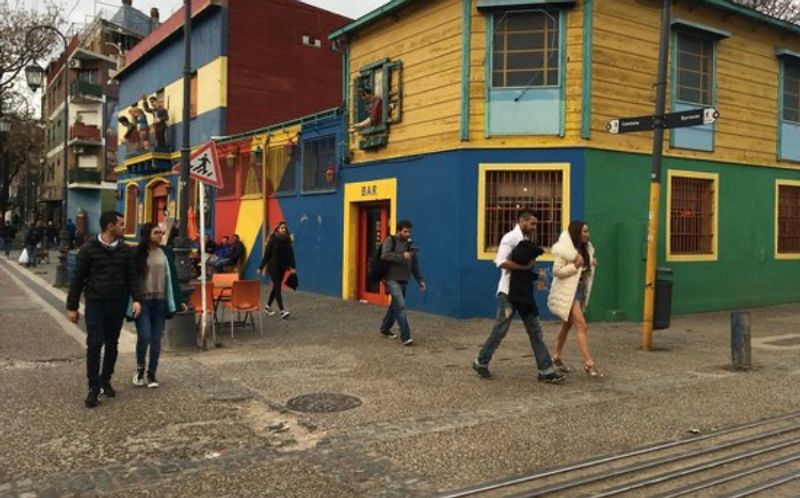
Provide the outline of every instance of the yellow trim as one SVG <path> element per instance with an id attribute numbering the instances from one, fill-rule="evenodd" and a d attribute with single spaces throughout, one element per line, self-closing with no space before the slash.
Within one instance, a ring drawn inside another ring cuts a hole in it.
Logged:
<path id="1" fill-rule="evenodd" d="M 362 203 L 388 200 L 390 204 L 390 211 L 389 230 L 393 231 L 391 225 L 397 222 L 396 210 L 397 206 L 397 178 L 393 178 L 344 184 L 343 246 L 342 273 L 342 299 L 357 299 L 357 274 L 356 270 L 357 254 L 357 243 L 359 230 L 358 223 L 358 205 Z"/>
<path id="2" fill-rule="evenodd" d="M 476 232 L 477 230 L 477 260 L 493 260 L 496 256 L 496 251 L 486 251 L 485 236 L 485 216 L 486 202 L 485 197 L 486 193 L 485 184 L 487 171 L 562 171 L 562 231 L 567 230 L 571 214 L 570 179 L 571 163 L 480 163 L 479 167 L 478 180 L 478 207 Z M 548 252 L 538 259 L 541 261 L 553 261 L 552 255 Z"/>
<path id="3" fill-rule="evenodd" d="M 665 242 L 666 250 L 666 261 L 673 262 L 706 262 L 718 260 L 719 216 L 719 174 L 714 173 L 669 169 L 667 176 L 666 230 L 666 238 Z M 672 177 L 694 178 L 711 180 L 714 182 L 713 191 L 713 216 L 712 223 L 713 227 L 712 248 L 712 253 L 708 254 L 686 255 L 673 255 L 671 251 L 671 218 L 672 196 Z"/>
<path id="4" fill-rule="evenodd" d="M 153 160 L 171 160 L 173 155 L 174 154 L 169 153 L 157 152 L 149 152 L 144 154 L 132 157 L 124 162 L 124 169 L 134 165 Z"/>
<path id="5" fill-rule="evenodd" d="M 779 190 L 781 186 L 800 187 L 800 181 L 794 180 L 777 179 L 775 187 L 775 201 L 774 218 L 775 222 L 774 237 L 774 256 L 776 260 L 796 260 L 800 259 L 800 253 L 779 253 L 778 250 L 779 222 L 778 216 L 779 212 Z"/>
<path id="6" fill-rule="evenodd" d="M 128 191 L 133 188 L 139 189 L 138 183 L 134 181 L 129 181 L 131 182 L 126 183 L 124 190 L 124 201 L 123 218 L 127 223 L 128 217 Z M 125 229 L 125 236 L 131 235 L 135 237 L 136 235 L 136 227 L 134 226 L 132 232 L 128 232 L 128 226 L 126 222 Z M 138 206 L 137 209 L 137 215 L 136 220 L 138 223 Z M 137 194 L 137 207 L 138 205 L 138 192 Z"/>
<path id="7" fill-rule="evenodd" d="M 122 166 L 115 167 L 113 171 L 116 173 L 123 173 L 127 172 L 127 169 L 124 165 Z"/>
<path id="8" fill-rule="evenodd" d="M 153 186 L 157 183 L 165 183 L 171 187 L 171 183 L 167 180 L 165 180 L 163 176 L 159 176 L 154 178 L 147 183 L 144 188 L 145 190 L 145 204 L 144 219 L 148 222 L 153 222 L 152 215 L 152 196 Z"/>

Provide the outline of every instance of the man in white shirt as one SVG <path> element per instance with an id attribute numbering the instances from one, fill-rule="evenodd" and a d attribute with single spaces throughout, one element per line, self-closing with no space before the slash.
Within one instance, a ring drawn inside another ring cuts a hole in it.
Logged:
<path id="1" fill-rule="evenodd" d="M 534 353 L 538 370 L 538 380 L 547 383 L 561 383 L 566 377 L 555 371 L 550 354 L 544 341 L 541 326 L 538 319 L 538 312 L 533 306 L 533 311 L 523 311 L 510 302 L 508 296 L 511 277 L 511 271 L 530 271 L 535 263 L 533 259 L 527 266 L 513 262 L 510 257 L 513 250 L 522 240 L 532 240 L 537 226 L 537 219 L 531 210 L 522 210 L 518 216 L 518 222 L 514 229 L 502 237 L 494 263 L 502 271 L 497 290 L 497 318 L 490 335 L 482 347 L 472 367 L 481 378 L 491 379 L 492 375 L 488 367 L 494 353 L 507 333 L 516 310 L 522 318 Z"/>

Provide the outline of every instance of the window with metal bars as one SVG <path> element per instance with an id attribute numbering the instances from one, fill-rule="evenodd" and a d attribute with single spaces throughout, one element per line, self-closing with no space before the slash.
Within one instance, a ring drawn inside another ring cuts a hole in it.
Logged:
<path id="1" fill-rule="evenodd" d="M 492 51 L 492 84 L 493 88 L 559 86 L 559 66 L 560 62 L 559 45 L 559 12 L 553 11 L 512 12 L 495 15 L 493 30 Z"/>
<path id="2" fill-rule="evenodd" d="M 484 250 L 488 252 L 496 251 L 503 235 L 515 227 L 519 212 L 524 209 L 532 209 L 538 218 L 537 237 L 540 244 L 548 249 L 556 242 L 560 234 L 563 216 L 563 170 L 493 170 L 486 171 L 485 186 L 485 203 Z"/>
<path id="3" fill-rule="evenodd" d="M 306 140 L 303 145 L 302 170 L 302 191 L 306 192 L 332 189 L 332 185 L 326 180 L 326 172 L 329 167 L 335 168 L 336 152 L 336 135 L 331 135 L 325 137 L 314 139 Z"/>
<path id="4" fill-rule="evenodd" d="M 795 254 L 800 253 L 800 186 L 778 185 L 778 222 L 777 226 L 778 234 L 778 253 L 783 254 Z"/>
<path id="5" fill-rule="evenodd" d="M 670 230 L 670 253 L 677 255 L 713 254 L 714 250 L 715 225 L 714 221 L 715 197 L 715 181 L 710 179 L 674 176 L 671 179 Z"/>
<path id="6" fill-rule="evenodd" d="M 679 33 L 677 40 L 677 101 L 701 105 L 712 105 L 712 90 L 714 82 L 713 63 L 714 40 L 684 33 Z"/>

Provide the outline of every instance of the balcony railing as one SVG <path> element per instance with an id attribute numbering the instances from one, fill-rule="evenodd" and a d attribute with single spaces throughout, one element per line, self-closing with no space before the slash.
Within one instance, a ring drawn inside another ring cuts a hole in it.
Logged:
<path id="1" fill-rule="evenodd" d="M 69 171 L 69 183 L 100 183 L 102 179 L 102 173 L 98 169 L 80 168 L 74 168 Z"/>
<path id="2" fill-rule="evenodd" d="M 103 94 L 102 88 L 100 85 L 84 81 L 79 80 L 72 83 L 70 89 L 70 95 L 73 97 L 93 97 L 102 98 Z"/>
<path id="3" fill-rule="evenodd" d="M 81 123 L 74 123 L 70 129 L 70 140 L 75 139 L 84 141 L 97 142 L 101 142 L 101 132 L 98 126 L 92 125 L 88 125 Z"/>

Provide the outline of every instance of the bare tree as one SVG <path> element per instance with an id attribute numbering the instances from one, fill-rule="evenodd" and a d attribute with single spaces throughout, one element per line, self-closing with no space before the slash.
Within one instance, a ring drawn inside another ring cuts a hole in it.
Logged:
<path id="1" fill-rule="evenodd" d="M 8 91 L 0 95 L 0 104 L 3 104 L 4 118 L 11 122 L 11 128 L 7 135 L 0 137 L 0 213 L 5 213 L 10 206 L 9 193 L 14 180 L 28 168 L 29 179 L 39 176 L 40 163 L 33 158 L 39 158 L 43 152 L 44 145 L 44 132 L 35 117 L 33 108 L 28 104 L 23 95 L 13 91 Z"/>
<path id="2" fill-rule="evenodd" d="M 45 30 L 37 30 L 30 33 L 32 27 L 39 25 L 59 26 L 62 22 L 61 11 L 55 3 L 48 2 L 44 12 L 26 9 L 23 2 L 15 2 L 11 3 L 7 0 L 0 0 L 0 94 L 10 89 L 21 76 L 25 67 L 33 61 L 41 59 L 52 53 L 57 46 L 55 36 L 52 32 Z"/>
<path id="3" fill-rule="evenodd" d="M 800 7 L 797 0 L 735 0 L 735 2 L 743 6 L 755 9 L 763 13 L 782 20 L 800 25 Z"/>

